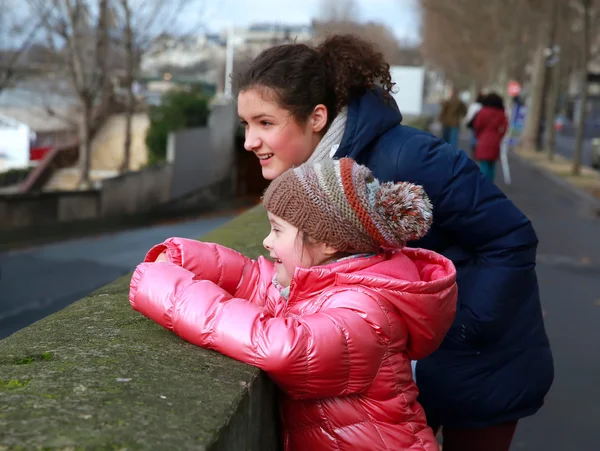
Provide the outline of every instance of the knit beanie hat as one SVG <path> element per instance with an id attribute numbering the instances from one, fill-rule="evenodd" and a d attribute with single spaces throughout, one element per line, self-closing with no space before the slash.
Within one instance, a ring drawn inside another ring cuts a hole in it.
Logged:
<path id="1" fill-rule="evenodd" d="M 356 253 L 376 253 L 382 248 L 403 248 L 407 241 L 419 239 L 426 234 L 432 222 L 432 206 L 422 187 L 407 182 L 393 183 L 380 183 L 367 167 L 358 164 L 349 157 L 336 160 L 326 159 L 316 163 L 307 163 L 288 170 L 270 183 L 263 196 L 263 204 L 266 210 L 288 222 L 317 241 L 326 243 L 341 252 Z"/>

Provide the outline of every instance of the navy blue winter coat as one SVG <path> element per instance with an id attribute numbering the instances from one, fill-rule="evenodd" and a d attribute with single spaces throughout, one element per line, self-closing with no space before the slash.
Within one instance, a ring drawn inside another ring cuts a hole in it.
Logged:
<path id="1" fill-rule="evenodd" d="M 401 124 L 402 117 L 394 101 L 385 99 L 379 90 L 370 92 L 350 103 L 345 134 L 333 158 L 350 157 L 369 167 L 377 178 L 384 181 L 409 181 L 423 186 L 432 201 L 434 215 L 433 226 L 426 237 L 409 245 L 433 250 L 451 259 L 456 266 L 459 297 L 455 321 L 439 350 L 417 364 L 417 383 L 421 393 L 419 399 L 427 413 L 429 423 L 434 426 L 441 424 L 452 427 L 481 427 L 518 419 L 535 413 L 541 406 L 553 380 L 553 360 L 543 322 L 535 267 L 536 259 L 537 237 L 530 221 L 495 185 L 482 176 L 478 167 L 463 151 L 457 150 L 429 133 Z"/>

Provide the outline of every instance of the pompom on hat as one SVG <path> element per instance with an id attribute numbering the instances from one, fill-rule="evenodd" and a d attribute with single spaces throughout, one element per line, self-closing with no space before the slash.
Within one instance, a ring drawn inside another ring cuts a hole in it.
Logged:
<path id="1" fill-rule="evenodd" d="M 380 183 L 367 167 L 358 164 L 349 157 L 336 160 L 325 159 L 317 163 L 307 163 L 288 170 L 273 181 L 264 193 L 263 204 L 266 210 L 288 222 L 318 241 L 326 243 L 341 252 L 354 253 L 372 253 L 384 248 L 403 248 L 407 242 L 423 237 L 430 228 L 433 216 L 431 203 L 422 187 L 406 182 L 393 183 L 389 182 Z"/>

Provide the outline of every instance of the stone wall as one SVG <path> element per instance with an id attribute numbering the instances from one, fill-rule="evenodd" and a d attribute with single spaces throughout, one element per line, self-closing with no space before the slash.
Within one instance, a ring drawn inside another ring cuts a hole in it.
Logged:
<path id="1" fill-rule="evenodd" d="M 98 217 L 100 210 L 100 192 L 95 190 L 87 191 L 65 192 L 50 192 L 6 195 L 0 196 L 0 231 L 13 229 L 33 227 L 42 227 L 46 225 L 65 222 L 80 221 Z"/>
<path id="2" fill-rule="evenodd" d="M 232 104 L 226 105 L 213 105 L 209 120 L 208 127 L 190 129 L 172 133 L 169 138 L 168 151 L 168 159 L 173 165 L 173 174 L 171 188 L 171 195 L 173 199 L 178 199 L 186 196 L 205 187 L 226 179 L 232 179 L 234 173 L 235 155 L 235 137 L 236 111 Z"/>
<path id="3" fill-rule="evenodd" d="M 274 385 L 259 370 L 216 353 L 193 346 L 131 309 L 127 298 L 130 276 L 126 276 L 66 308 L 0 341 L 0 449 L 121 450 L 154 449 L 230 451 L 279 451 L 277 395 Z M 260 244 L 268 226 L 264 210 L 260 207 L 249 211 L 203 238 L 230 246 L 254 258 L 264 250 Z"/>
<path id="4" fill-rule="evenodd" d="M 146 168 L 140 171 L 129 173 L 103 181 L 101 192 L 101 205 L 100 214 L 104 217 L 112 217 L 124 215 L 132 215 L 149 211 L 172 200 L 171 196 L 170 187 L 173 175 L 173 166 L 168 164 Z"/>

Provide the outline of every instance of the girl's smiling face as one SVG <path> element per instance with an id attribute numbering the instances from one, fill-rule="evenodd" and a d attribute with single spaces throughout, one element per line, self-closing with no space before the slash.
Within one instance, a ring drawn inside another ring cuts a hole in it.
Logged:
<path id="1" fill-rule="evenodd" d="M 268 88 L 242 90 L 238 96 L 238 114 L 242 124 L 245 128 L 245 149 L 254 152 L 260 161 L 263 177 L 268 180 L 273 180 L 289 168 L 299 165 L 307 161 L 322 137 L 327 121 L 327 109 L 322 105 L 317 105 L 305 124 L 300 124 L 293 116 L 290 111 L 280 107 L 275 101 L 276 97 Z"/>
<path id="2" fill-rule="evenodd" d="M 286 221 L 269 212 L 268 215 L 271 227 L 271 231 L 263 242 L 264 247 L 268 250 L 271 258 L 275 264 L 276 274 L 278 283 L 285 287 L 290 286 L 296 267 L 307 268 L 324 264 L 330 261 L 337 251 L 324 243 L 312 243 L 307 246 L 306 240 L 302 240 L 302 234 L 299 229 Z"/>

